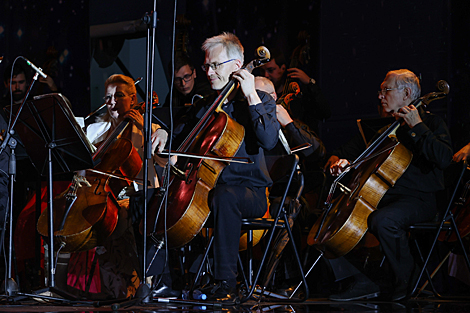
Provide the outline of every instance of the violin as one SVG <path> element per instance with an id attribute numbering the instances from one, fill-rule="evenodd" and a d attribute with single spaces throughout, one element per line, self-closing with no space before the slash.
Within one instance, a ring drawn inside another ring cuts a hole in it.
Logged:
<path id="1" fill-rule="evenodd" d="M 129 186 L 140 171 L 142 166 L 142 160 L 138 152 L 129 139 L 132 131 L 131 119 L 124 119 L 113 131 L 110 135 L 99 147 L 93 156 L 94 165 L 94 171 L 87 171 L 86 176 L 75 175 L 71 185 L 68 190 L 54 200 L 53 225 L 55 238 L 59 244 L 63 253 L 76 252 L 89 250 L 103 243 L 113 232 L 117 224 L 120 206 L 117 200 L 118 193 L 125 187 Z M 37 226 L 38 231 L 42 236 L 48 237 L 47 208 L 39 218 Z M 139 104 L 135 109 L 142 110 L 143 105 Z M 115 179 L 120 176 L 125 179 Z M 103 173 L 111 173 L 111 176 Z"/>
<path id="2" fill-rule="evenodd" d="M 333 182 L 325 204 L 326 208 L 321 216 L 313 226 L 309 233 L 307 243 L 311 245 L 315 245 L 322 250 L 327 258 L 336 258 L 344 255 L 351 251 L 364 237 L 368 229 L 367 220 L 369 214 L 373 212 L 388 189 L 394 186 L 396 182 L 406 170 L 411 162 L 413 155 L 405 146 L 398 141 L 394 133 L 403 121 L 399 119 L 389 127 Z M 441 92 L 432 92 L 415 100 L 412 104 L 417 108 L 423 104 L 427 105 L 433 101 L 445 97 L 449 91 L 449 85 L 444 81 L 439 81 L 437 86 Z M 349 182 L 344 182 L 344 177 L 350 177 Z M 339 195 L 334 192 L 339 189 Z"/>

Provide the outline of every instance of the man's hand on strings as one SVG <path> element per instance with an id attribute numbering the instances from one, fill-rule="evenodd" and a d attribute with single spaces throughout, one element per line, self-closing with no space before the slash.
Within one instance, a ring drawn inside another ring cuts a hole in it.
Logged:
<path id="1" fill-rule="evenodd" d="M 160 128 L 159 128 L 151 135 L 152 145 L 152 153 L 154 153 L 158 148 L 157 153 L 159 154 L 162 152 L 166 144 L 168 137 L 168 133 L 164 130 Z"/>
<path id="2" fill-rule="evenodd" d="M 54 81 L 50 75 L 49 74 L 46 78 L 40 77 L 38 78 L 39 82 L 46 84 L 47 84 L 48 88 L 53 92 L 57 92 L 58 90 L 58 89 Z"/>
<path id="3" fill-rule="evenodd" d="M 300 69 L 296 68 L 289 68 L 288 70 L 287 68 L 288 74 L 286 75 L 290 78 L 294 79 L 298 79 L 302 84 L 306 85 L 310 82 L 310 78 L 305 72 Z"/>
<path id="4" fill-rule="evenodd" d="M 339 158 L 335 156 L 331 156 L 336 158 L 336 160 L 330 158 L 328 161 L 326 166 L 325 167 L 327 170 L 329 167 L 330 174 L 333 176 L 337 176 L 341 174 L 350 163 L 348 160 L 344 159 L 339 159 Z M 331 163 L 330 161 L 331 159 Z"/>
<path id="5" fill-rule="evenodd" d="M 246 70 L 245 69 L 241 69 L 233 73 L 233 77 L 238 80 L 243 93 L 247 99 L 249 105 L 254 105 L 258 104 L 262 102 L 257 93 L 255 89 L 255 83 L 254 76 Z"/>
<path id="6" fill-rule="evenodd" d="M 404 122 L 411 128 L 422 122 L 421 118 L 418 111 L 414 105 L 409 105 L 411 106 L 406 106 L 401 108 L 398 112 L 393 113 L 393 116 L 398 119 L 399 118 L 403 118 Z"/>

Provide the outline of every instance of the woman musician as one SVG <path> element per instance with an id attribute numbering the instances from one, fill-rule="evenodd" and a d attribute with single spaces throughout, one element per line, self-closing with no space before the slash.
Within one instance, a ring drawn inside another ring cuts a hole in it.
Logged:
<path id="1" fill-rule="evenodd" d="M 98 246 L 93 254 L 93 250 L 68 254 L 60 254 L 57 269 L 61 274 L 56 277 L 68 277 L 67 281 L 68 285 L 87 292 L 96 293 L 97 298 L 107 297 L 118 298 L 127 297 L 134 294 L 140 282 L 138 275 L 140 266 L 136 248 L 136 242 L 132 225 L 132 219 L 137 219 L 143 212 L 129 212 L 129 197 L 135 194 L 142 189 L 143 168 L 141 168 L 134 181 L 116 195 L 120 208 L 118 215 L 118 221 L 115 229 L 102 246 Z M 112 135 L 114 130 L 127 118 L 131 121 L 128 126 L 129 130 L 122 132 L 123 136 L 127 136 L 142 160 L 144 155 L 143 115 L 136 109 L 137 104 L 136 88 L 133 79 L 124 75 L 116 74 L 110 76 L 105 83 L 106 94 L 104 98 L 107 108 L 107 112 L 98 117 L 96 122 L 89 125 L 86 129 L 86 134 L 90 142 L 98 148 Z M 159 125 L 153 124 L 151 137 L 152 143 L 152 153 L 163 151 L 168 135 Z M 154 164 L 165 166 L 166 160 L 154 153 L 153 162 L 149 162 L 148 170 L 149 188 L 155 188 L 159 186 Z M 81 171 L 81 176 L 86 178 L 85 171 Z M 87 286 L 84 281 L 92 281 Z M 91 268 L 92 272 L 90 274 L 90 264 L 94 264 Z M 87 183 L 81 181 L 82 185 Z M 62 285 L 66 287 L 63 280 Z M 96 270 L 95 275 L 92 270 Z"/>

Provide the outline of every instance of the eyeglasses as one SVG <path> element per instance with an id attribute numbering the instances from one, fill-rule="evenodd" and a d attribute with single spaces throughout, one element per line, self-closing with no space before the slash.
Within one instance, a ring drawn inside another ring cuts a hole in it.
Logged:
<path id="1" fill-rule="evenodd" d="M 203 71 L 207 72 L 209 68 L 210 68 L 215 71 L 222 65 L 229 62 L 236 60 L 237 59 L 232 59 L 219 63 L 215 63 L 205 64 L 201 67 Z"/>
<path id="2" fill-rule="evenodd" d="M 134 94 L 126 95 L 121 92 L 117 92 L 116 94 L 112 95 L 108 95 L 103 97 L 103 100 L 107 103 L 111 101 L 113 97 L 117 101 L 128 96 L 130 96 Z"/>
<path id="3" fill-rule="evenodd" d="M 384 88 L 378 91 L 378 94 L 379 96 L 382 95 L 384 96 L 388 91 L 397 90 L 403 89 L 403 87 L 398 87 L 396 88 Z"/>
<path id="4" fill-rule="evenodd" d="M 192 74 L 187 74 L 182 77 L 175 77 L 174 80 L 175 84 L 182 85 L 183 81 L 186 82 L 188 82 L 193 78 L 194 68 L 191 73 Z"/>

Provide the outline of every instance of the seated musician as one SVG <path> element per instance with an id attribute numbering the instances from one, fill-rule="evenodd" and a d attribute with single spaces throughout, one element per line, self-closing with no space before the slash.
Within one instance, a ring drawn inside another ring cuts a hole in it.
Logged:
<path id="1" fill-rule="evenodd" d="M 314 131 L 318 133 L 319 129 L 318 123 L 330 117 L 331 113 L 330 106 L 319 85 L 315 79 L 311 77 L 303 70 L 299 67 L 288 68 L 287 62 L 283 53 L 277 49 L 273 49 L 270 61 L 261 67 L 261 74 L 272 81 L 275 87 L 277 97 L 282 99 L 286 95 L 282 93 L 287 89 L 285 83 L 291 81 L 295 82 L 300 89 L 301 96 L 294 97 L 290 103 L 291 116 L 300 120 L 306 124 Z M 278 104 L 281 101 L 277 100 Z"/>
<path id="2" fill-rule="evenodd" d="M 396 134 L 399 141 L 414 154 L 411 163 L 395 185 L 385 193 L 376 210 L 368 216 L 368 227 L 370 231 L 379 241 L 383 252 L 393 271 L 395 279 L 390 297 L 394 302 L 409 296 L 407 288 L 415 283 L 417 270 L 408 242 L 407 230 L 408 226 L 416 223 L 430 221 L 435 217 L 437 211 L 435 193 L 439 190 L 444 189 L 443 171 L 452 161 L 452 151 L 449 131 L 443 119 L 410 104 L 420 96 L 420 86 L 418 78 L 411 71 L 403 69 L 388 72 L 380 87 L 378 95 L 384 114 L 398 119 L 402 117 L 403 121 Z M 373 298 L 380 294 L 381 289 L 378 284 L 356 268 L 349 266 L 350 275 L 354 276 L 355 282 L 345 291 L 330 296 L 331 300 L 346 301 L 364 298 Z M 340 150 L 343 154 L 331 157 L 326 166 L 332 175 L 337 175 L 363 152 L 360 145 L 350 144 Z M 340 271 L 340 267 L 344 268 L 344 264 L 339 265 L 338 259 L 333 259 L 332 265 L 336 276 Z M 340 276 L 346 277 L 343 272 Z"/>
<path id="3" fill-rule="evenodd" d="M 199 99 L 207 96 L 213 92 L 208 82 L 205 77 L 199 78 L 197 76 L 197 72 L 190 58 L 184 53 L 176 53 L 174 61 L 174 83 L 173 100 L 172 105 L 174 108 L 179 107 L 185 107 L 193 105 Z M 169 92 L 162 107 L 170 107 L 170 94 Z M 169 65 L 169 74 L 172 71 L 171 62 Z"/>
<path id="4" fill-rule="evenodd" d="M 323 158 L 325 152 L 325 148 L 322 142 L 315 132 L 311 130 L 307 125 L 296 119 L 294 120 L 286 109 L 282 105 L 276 104 L 276 116 L 281 126 L 287 141 L 288 146 L 287 148 L 293 148 L 306 143 L 311 144 L 312 147 L 299 151 L 299 155 L 303 158 L 308 158 L 308 162 L 315 162 Z M 275 101 L 277 101 L 277 95 L 275 91 L 273 83 L 268 79 L 264 77 L 257 76 L 255 79 L 255 88 L 258 90 L 263 91 L 272 96 Z M 275 148 L 266 153 L 267 157 L 268 169 L 270 168 L 270 161 L 268 156 L 278 155 L 282 155 L 286 154 L 286 149 L 279 141 Z"/>
<path id="5" fill-rule="evenodd" d="M 274 100 L 264 92 L 255 91 L 254 76 L 242 67 L 244 63 L 244 49 L 237 37 L 230 33 L 223 33 L 207 39 L 202 45 L 202 49 L 205 53 L 204 70 L 213 90 L 220 94 L 232 77 L 239 82 L 239 87 L 231 93 L 222 108 L 228 115 L 244 127 L 245 135 L 240 147 L 235 156 L 249 158 L 253 163 L 249 164 L 231 163 L 222 170 L 216 185 L 209 194 L 208 203 L 214 223 L 214 277 L 216 281 L 208 300 L 234 301 L 237 279 L 237 260 L 241 226 L 241 219 L 248 217 L 262 217 L 267 210 L 266 188 L 272 184 L 265 163 L 264 151 L 272 149 L 277 143 L 280 126 L 276 118 L 276 109 Z M 209 99 L 202 99 L 200 107 L 193 109 L 200 111 L 193 114 L 194 119 L 198 119 L 213 102 Z M 186 125 L 194 125 L 193 121 L 186 119 Z"/>
<path id="6" fill-rule="evenodd" d="M 136 248 L 142 248 L 135 242 L 130 215 L 139 215 L 135 212 L 128 212 L 129 196 L 135 194 L 142 185 L 134 183 L 117 197 L 121 208 L 116 228 L 102 246 L 97 247 L 96 252 L 98 256 L 98 266 L 100 274 L 101 286 L 94 290 L 101 290 L 101 296 L 115 298 L 123 298 L 134 294 L 140 282 L 140 264 L 137 254 Z M 105 83 L 106 94 L 104 98 L 107 105 L 107 112 L 98 118 L 97 122 L 89 125 L 86 130 L 86 134 L 91 143 L 98 147 L 110 136 L 112 132 L 125 118 L 129 118 L 132 122 L 128 127 L 132 127 L 131 141 L 142 159 L 144 153 L 143 120 L 142 114 L 133 107 L 137 105 L 136 89 L 133 78 L 118 74 L 110 76 Z M 88 255 L 88 251 L 80 253 L 73 253 L 70 262 L 67 261 L 68 255 L 61 254 L 56 271 L 67 278 L 67 263 L 68 263 L 68 271 L 88 275 L 86 268 L 87 264 L 85 255 Z M 153 132 L 151 136 L 152 144 L 152 153 L 157 150 L 161 152 L 165 144 L 168 136 L 165 130 L 154 124 L 152 128 Z M 154 161 L 148 165 L 149 188 L 159 187 L 155 171 L 154 162 L 163 165 L 167 162 L 154 153 Z M 73 283 L 69 278 L 69 284 L 81 290 L 84 286 L 78 277 Z M 135 179 L 141 182 L 143 177 L 143 168 Z M 72 267 L 85 268 L 72 270 Z M 81 170 L 80 174 L 86 176 Z"/>
<path id="7" fill-rule="evenodd" d="M 287 149 L 291 149 L 304 144 L 309 144 L 312 146 L 297 152 L 300 158 L 302 172 L 304 176 L 305 183 L 301 200 L 302 206 L 300 212 L 295 212 L 294 216 L 301 215 L 295 219 L 295 225 L 301 227 L 305 225 L 312 225 L 308 222 L 316 218 L 314 211 L 319 196 L 318 192 L 322 185 L 322 180 L 317 179 L 318 176 L 310 175 L 309 171 L 318 170 L 323 163 L 326 149 L 323 143 L 316 133 L 310 129 L 307 125 L 297 119 L 293 119 L 286 108 L 282 105 L 276 104 L 276 116 L 282 128 L 282 131 L 285 136 L 287 147 L 279 140 L 275 148 L 266 152 L 266 161 L 269 171 L 277 159 L 281 156 L 289 153 Z M 284 289 L 288 289 L 292 283 L 296 285 L 301 279 L 295 276 L 300 273 L 291 273 L 290 266 L 285 266 L 285 275 L 277 275 L 278 280 L 283 282 L 278 287 L 277 293 L 284 293 Z M 275 101 L 277 101 L 277 96 L 273 82 L 265 77 L 255 76 L 255 88 L 272 96 Z M 284 260 L 286 264 L 292 255 L 283 255 Z M 287 276 L 290 280 L 291 284 L 286 280 Z"/>

